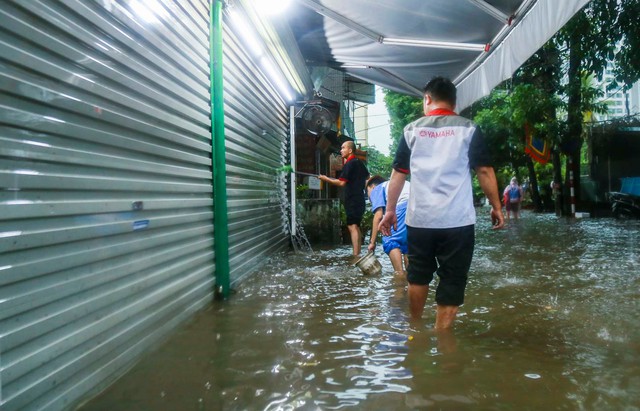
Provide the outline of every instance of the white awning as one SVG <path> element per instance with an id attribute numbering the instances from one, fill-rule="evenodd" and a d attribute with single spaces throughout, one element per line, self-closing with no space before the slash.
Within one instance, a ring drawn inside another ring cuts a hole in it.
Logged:
<path id="1" fill-rule="evenodd" d="M 423 86 L 433 76 L 444 76 L 453 80 L 458 87 L 458 111 L 463 109 L 478 99 L 486 95 L 498 84 L 509 77 L 577 12 L 590 0 L 298 0 L 294 0 L 292 8 L 286 17 L 302 55 L 308 65 L 327 66 L 341 70 L 356 78 L 399 92 L 420 97 Z"/>

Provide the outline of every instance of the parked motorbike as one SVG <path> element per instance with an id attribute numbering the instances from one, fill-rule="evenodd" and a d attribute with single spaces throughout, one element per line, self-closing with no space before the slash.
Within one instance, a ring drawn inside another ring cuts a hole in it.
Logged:
<path id="1" fill-rule="evenodd" d="M 640 218 L 640 196 L 638 196 L 631 194 L 619 192 L 609 192 L 608 196 L 611 203 L 612 211 L 613 216 L 618 219 L 623 219 Z"/>

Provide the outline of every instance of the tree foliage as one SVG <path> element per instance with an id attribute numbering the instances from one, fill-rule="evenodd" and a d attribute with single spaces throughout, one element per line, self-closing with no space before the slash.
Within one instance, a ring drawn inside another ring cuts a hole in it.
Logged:
<path id="1" fill-rule="evenodd" d="M 516 171 L 530 160 L 523 154 L 522 124 L 527 123 L 532 127 L 535 134 L 543 137 L 559 150 L 554 150 L 554 180 L 560 181 L 560 148 L 573 159 L 574 175 L 579 175 L 580 156 L 583 139 L 582 125 L 590 113 L 606 112 L 606 105 L 602 103 L 603 93 L 597 82 L 602 81 L 606 68 L 612 68 L 616 79 L 608 86 L 610 90 L 627 89 L 640 78 L 640 2 L 636 0 L 593 0 L 521 67 L 510 80 L 494 91 L 491 96 L 475 104 L 471 110 L 476 113 L 475 119 L 481 126 L 491 144 L 498 167 Z M 548 167 L 535 169 L 548 175 Z M 580 181 L 574 181 L 578 194 Z M 534 167 L 528 164 L 528 169 L 534 174 Z"/>
<path id="2" fill-rule="evenodd" d="M 387 156 L 379 151 L 373 147 L 367 147 L 367 165 L 369 172 L 371 176 L 378 175 L 382 176 L 389 180 L 391 172 L 391 167 L 393 159 L 389 156 Z"/>
<path id="3" fill-rule="evenodd" d="M 596 81 L 602 81 L 606 69 L 611 68 L 615 78 L 607 87 L 611 90 L 628 90 L 640 77 L 640 0 L 592 0 L 514 74 L 513 78 L 497 88 L 491 95 L 474 104 L 468 111 L 484 132 L 489 143 L 498 173 L 502 169 L 512 173 L 526 166 L 531 173 L 544 174 L 544 179 L 550 178 L 550 167 L 534 166 L 524 152 L 524 125 L 528 124 L 536 135 L 544 137 L 554 148 L 554 180 L 561 181 L 560 149 L 573 158 L 574 175 L 579 175 L 580 156 L 583 140 L 582 125 L 587 113 L 603 112 L 607 107 L 601 103 L 602 91 Z M 393 157 L 405 126 L 423 115 L 422 99 L 385 90 L 385 101 L 390 115 L 392 143 L 390 147 Z M 579 194 L 579 181 L 575 181 L 576 191 Z"/>
<path id="4" fill-rule="evenodd" d="M 525 156 L 524 152 L 525 142 L 525 127 L 529 128 L 534 134 L 553 141 L 556 135 L 558 127 L 558 120 L 552 115 L 562 103 L 558 97 L 545 91 L 532 84 L 520 84 L 510 89 L 504 88 L 495 89 L 481 103 L 482 109 L 478 110 L 473 120 L 480 126 L 488 142 L 496 168 L 510 166 L 515 168 L 524 164 Z"/>
<path id="5" fill-rule="evenodd" d="M 637 45 L 640 29 L 638 0 L 593 0 L 564 26 L 553 39 L 560 50 L 564 51 L 568 64 L 564 66 L 567 80 L 564 93 L 567 97 L 567 109 L 566 130 L 561 147 L 567 155 L 567 168 L 570 164 L 574 175 L 579 176 L 583 138 L 583 124 L 585 111 L 593 111 L 594 107 L 589 107 L 595 96 L 588 94 L 589 88 L 584 87 L 584 76 L 590 74 L 594 75 L 598 80 L 602 80 L 606 69 L 611 66 L 616 79 L 608 85 L 609 89 L 621 88 L 628 89 L 640 78 L 640 51 L 632 46 Z M 573 182 L 578 202 L 580 202 L 580 178 Z"/>
<path id="6" fill-rule="evenodd" d="M 620 0 L 618 6 L 619 10 L 617 21 L 614 23 L 615 29 L 621 31 L 617 36 L 623 45 L 617 54 L 614 54 L 614 60 L 615 64 L 613 72 L 615 76 L 615 80 L 611 87 L 615 88 L 621 83 L 623 90 L 628 90 L 633 84 L 640 79 L 640 1 L 636 0 Z"/>
<path id="7" fill-rule="evenodd" d="M 636 0 L 591 0 L 583 10 L 578 13 L 554 36 L 554 40 L 565 55 L 563 59 L 568 60 L 567 54 L 575 51 L 579 57 L 580 71 L 590 73 L 596 76 L 598 80 L 602 80 L 605 70 L 609 65 L 613 70 L 614 82 L 609 85 L 612 90 L 620 88 L 627 90 L 640 79 L 640 12 L 640 2 Z"/>
<path id="8" fill-rule="evenodd" d="M 484 134 L 493 157 L 493 165 L 497 172 L 497 176 L 501 186 L 505 186 L 513 175 L 517 176 L 520 181 L 528 180 L 531 184 L 532 199 L 536 210 L 542 210 L 542 202 L 537 189 L 539 185 L 536 170 L 532 161 L 525 153 L 526 131 L 549 140 L 553 139 L 557 128 L 557 122 L 554 114 L 561 103 L 560 99 L 533 84 L 519 84 L 512 88 L 508 81 L 505 87 L 496 89 L 486 98 L 481 103 L 482 109 L 478 110 L 474 120 L 480 127 Z M 548 185 L 550 180 L 543 183 Z"/>
<path id="9" fill-rule="evenodd" d="M 402 94 L 388 90 L 384 90 L 384 100 L 389 114 L 391 126 L 391 137 L 390 152 L 392 156 L 395 155 L 399 141 L 403 134 L 403 130 L 406 125 L 416 120 L 424 115 L 423 108 L 422 99 L 412 96 Z"/>
<path id="10" fill-rule="evenodd" d="M 478 111 L 474 118 L 474 120 L 479 126 L 485 136 L 493 161 L 494 167 L 503 167 L 510 164 L 518 148 L 519 141 L 512 133 L 512 126 L 510 121 L 511 115 L 510 116 L 509 96 L 506 90 L 502 89 L 494 89 L 491 94 L 483 99 L 479 103 L 483 108 Z"/>

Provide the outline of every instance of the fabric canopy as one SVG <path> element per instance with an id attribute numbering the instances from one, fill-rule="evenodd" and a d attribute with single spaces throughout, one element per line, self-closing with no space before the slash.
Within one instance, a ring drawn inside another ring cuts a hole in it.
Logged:
<path id="1" fill-rule="evenodd" d="M 420 96 L 424 84 L 433 76 L 444 76 L 453 80 L 458 87 L 458 111 L 463 109 L 488 93 L 502 81 L 506 79 L 586 4 L 587 0 L 318 0 L 294 0 L 287 20 L 307 65 L 328 66 L 345 72 L 351 76 L 405 94 Z"/>

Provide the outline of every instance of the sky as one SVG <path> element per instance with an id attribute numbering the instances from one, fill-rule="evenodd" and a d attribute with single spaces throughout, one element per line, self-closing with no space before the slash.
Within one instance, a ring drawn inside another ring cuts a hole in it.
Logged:
<path id="1" fill-rule="evenodd" d="M 368 117 L 369 128 L 368 133 L 369 145 L 375 147 L 380 152 L 386 155 L 389 155 L 389 145 L 391 142 L 389 121 L 390 121 L 384 101 L 384 95 L 381 87 L 376 86 L 376 103 L 368 106 Z"/>

